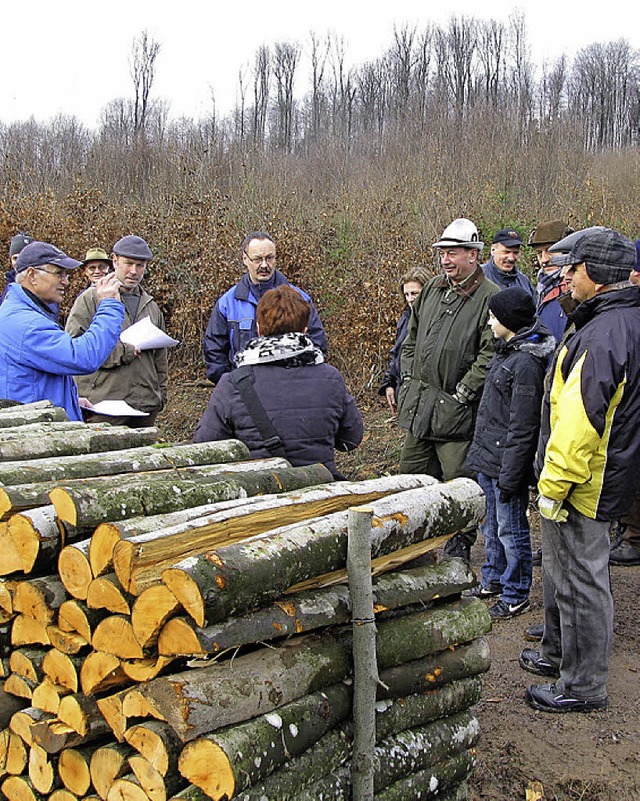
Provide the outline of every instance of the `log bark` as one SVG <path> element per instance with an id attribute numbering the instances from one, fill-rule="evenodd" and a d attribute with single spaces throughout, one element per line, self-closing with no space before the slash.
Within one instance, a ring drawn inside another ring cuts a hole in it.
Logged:
<path id="1" fill-rule="evenodd" d="M 424 799 L 430 799 L 439 798 L 443 791 L 454 790 L 456 785 L 466 780 L 477 763 L 473 751 L 466 751 L 449 759 L 444 760 L 432 766 L 425 770 L 419 771 L 401 780 L 386 788 L 375 796 L 380 801 L 418 801 Z"/>
<path id="2" fill-rule="evenodd" d="M 47 649 L 39 648 L 24 647 L 14 650 L 11 654 L 9 660 L 9 666 L 11 671 L 31 680 L 35 682 L 40 682 L 44 676 L 43 662 L 47 653 Z"/>
<path id="3" fill-rule="evenodd" d="M 32 724 L 31 731 L 33 741 L 43 748 L 48 754 L 57 754 L 66 747 L 75 747 L 84 743 L 84 738 L 79 735 L 70 727 L 55 718 L 49 720 L 45 720 Z"/>
<path id="4" fill-rule="evenodd" d="M 0 730 L 7 728 L 11 719 L 14 714 L 28 705 L 28 700 L 19 698 L 4 691 L 4 682 L 0 682 Z"/>
<path id="5" fill-rule="evenodd" d="M 8 521 L 8 533 L 14 544 L 22 562 L 22 570 L 25 574 L 34 573 L 50 574 L 55 571 L 56 561 L 62 546 L 62 540 L 61 533 L 56 521 L 55 510 L 52 504 L 47 504 L 12 515 Z"/>
<path id="6" fill-rule="evenodd" d="M 375 703 L 378 678 L 376 659 L 376 633 L 371 572 L 371 529 L 372 509 L 365 507 L 357 507 L 348 510 L 348 533 L 347 570 L 353 618 L 352 623 L 354 697 L 353 705 L 354 737 L 351 770 L 353 801 L 372 801 L 373 795 L 374 770 L 372 754 L 376 738 L 375 713 Z"/>
<path id="7" fill-rule="evenodd" d="M 106 799 L 109 790 L 114 781 L 129 772 L 128 757 L 133 754 L 133 749 L 127 744 L 115 744 L 111 743 L 97 748 L 90 757 L 90 772 L 92 784 L 101 799 Z"/>
<path id="8" fill-rule="evenodd" d="M 0 486 L 0 519 L 5 519 L 10 515 L 25 509 L 48 504 L 50 491 L 60 485 L 70 489 L 74 488 L 99 491 L 117 484 L 123 491 L 126 487 L 134 491 L 142 483 L 151 486 L 158 482 L 162 483 L 173 480 L 212 480 L 214 476 L 222 477 L 235 473 L 243 473 L 254 470 L 260 471 L 286 468 L 291 466 L 285 459 L 256 459 L 248 462 L 221 464 L 206 464 L 197 466 L 173 467 L 165 462 L 164 468 L 145 472 L 141 471 L 130 471 L 115 475 L 102 475 L 85 478 L 58 480 Z"/>
<path id="9" fill-rule="evenodd" d="M 56 612 L 66 599 L 65 587 L 57 576 L 48 576 L 19 582 L 15 589 L 13 601 L 14 610 L 19 613 L 30 617 L 44 625 L 52 623 L 56 616 Z"/>
<path id="10" fill-rule="evenodd" d="M 107 723 L 99 709 L 94 698 L 90 696 L 79 694 L 66 695 L 62 700 L 58 712 L 58 719 L 69 726 L 83 738 L 92 740 L 110 731 Z"/>
<path id="11" fill-rule="evenodd" d="M 68 416 L 63 408 L 51 406 L 51 408 L 35 409 L 26 409 L 18 407 L 11 410 L 4 410 L 0 415 L 0 429 L 38 423 L 61 422 L 68 421 Z"/>
<path id="12" fill-rule="evenodd" d="M 199 518 L 182 520 L 171 526 L 157 527 L 143 534 L 122 536 L 125 542 L 115 543 L 113 556 L 114 568 L 123 586 L 128 587 L 132 576 L 159 579 L 162 568 L 169 567 L 182 559 L 265 532 L 272 528 L 275 516 L 281 526 L 344 510 L 355 503 L 368 503 L 398 491 L 438 483 L 430 477 L 414 476 L 396 476 L 361 482 L 338 482 L 301 491 L 269 496 L 252 505 L 247 504 L 217 511 Z"/>
<path id="13" fill-rule="evenodd" d="M 60 607 L 58 613 L 58 626 L 63 630 L 71 633 L 74 632 L 83 637 L 86 641 L 90 642 L 93 631 L 100 621 L 111 613 L 103 609 L 92 608 L 77 599 L 65 601 Z"/>
<path id="14" fill-rule="evenodd" d="M 178 765 L 181 774 L 192 784 L 202 789 L 212 799 L 232 798 L 292 759 L 306 751 L 351 713 L 352 688 L 340 683 L 294 701 L 272 712 L 228 729 L 195 740 L 187 744 L 182 751 Z"/>
<path id="15" fill-rule="evenodd" d="M 130 429 L 126 427 L 68 422 L 40 424 L 0 430 L 0 461 L 14 461 L 94 453 L 112 450 L 118 450 L 153 444 L 158 437 L 158 429 L 152 428 Z"/>
<path id="16" fill-rule="evenodd" d="M 248 448 L 238 440 L 167 446 L 152 445 L 92 454 L 74 455 L 52 458 L 32 459 L 28 461 L 0 463 L 0 484 L 7 486 L 18 484 L 52 482 L 63 482 L 71 480 L 127 473 L 133 473 L 210 464 L 218 464 L 247 460 L 250 456 Z"/>
<path id="17" fill-rule="evenodd" d="M 163 580 L 199 626 L 214 623 L 274 600 L 293 584 L 344 567 L 346 562 L 347 512 L 340 512 L 299 525 L 287 526 L 236 544 L 221 547 L 198 557 L 191 557 L 162 573 Z M 399 493 L 374 503 L 372 554 L 376 556 L 391 553 L 401 547 L 432 537 L 448 534 L 479 522 L 485 512 L 485 498 L 478 485 L 469 479 L 457 479 L 447 483 Z"/>
<path id="18" fill-rule="evenodd" d="M 61 486 L 51 490 L 49 496 L 61 521 L 76 528 L 78 532 L 90 533 L 98 524 L 106 520 L 120 520 L 145 514 L 153 515 L 232 498 L 290 490 L 333 480 L 328 470 L 322 465 L 242 473 L 187 480 L 173 480 L 151 486 L 141 479 L 137 486 L 109 486 L 98 489 L 84 489 Z"/>
<path id="19" fill-rule="evenodd" d="M 152 765 L 162 776 L 177 772 L 179 758 L 182 751 L 183 745 L 169 724 L 161 721 L 152 720 L 130 727 L 125 733 L 125 740 Z"/>
<path id="20" fill-rule="evenodd" d="M 183 741 L 187 742 L 202 734 L 261 714 L 350 675 L 350 638 L 325 634 L 321 637 L 310 636 L 278 648 L 264 649 L 233 659 L 231 671 L 228 664 L 222 663 L 157 679 L 139 687 L 139 691 L 160 711 Z M 490 630 L 490 619 L 484 605 L 475 599 L 464 599 L 450 606 L 411 615 L 380 624 L 377 643 L 379 668 L 390 667 L 439 651 L 461 642 L 468 642 Z"/>
<path id="21" fill-rule="evenodd" d="M 52 715 L 32 707 L 28 707 L 13 714 L 9 723 L 9 728 L 17 735 L 30 747 L 33 743 L 33 731 L 35 726 L 40 723 L 51 719 Z"/>

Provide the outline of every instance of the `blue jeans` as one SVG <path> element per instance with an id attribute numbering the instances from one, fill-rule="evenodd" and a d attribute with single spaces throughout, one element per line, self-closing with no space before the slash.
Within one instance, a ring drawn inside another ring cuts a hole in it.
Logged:
<path id="1" fill-rule="evenodd" d="M 513 496 L 507 503 L 500 503 L 497 480 L 479 472 L 476 480 L 486 495 L 487 509 L 485 520 L 480 526 L 480 530 L 485 539 L 485 548 L 486 560 L 481 569 L 482 585 L 487 588 L 498 583 L 502 586 L 501 599 L 510 604 L 518 604 L 528 598 L 532 581 L 532 557 L 529 522 L 526 515 L 529 495 L 526 487 Z"/>

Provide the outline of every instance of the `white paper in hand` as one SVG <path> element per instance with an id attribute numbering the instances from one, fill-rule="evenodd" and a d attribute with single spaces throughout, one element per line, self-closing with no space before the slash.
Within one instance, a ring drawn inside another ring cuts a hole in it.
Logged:
<path id="1" fill-rule="evenodd" d="M 148 416 L 148 414 L 132 407 L 125 400 L 103 400 L 93 405 L 89 404 L 88 408 L 92 411 L 99 414 L 118 417 L 123 416 Z"/>
<path id="2" fill-rule="evenodd" d="M 149 317 L 145 317 L 128 328 L 121 333 L 120 339 L 123 343 L 132 345 L 140 350 L 145 350 L 158 348 L 173 347 L 178 344 L 178 341 L 170 337 L 158 327 L 152 323 Z"/>

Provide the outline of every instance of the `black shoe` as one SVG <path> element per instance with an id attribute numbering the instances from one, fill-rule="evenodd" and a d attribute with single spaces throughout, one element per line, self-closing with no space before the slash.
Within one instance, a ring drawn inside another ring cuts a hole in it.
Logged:
<path id="1" fill-rule="evenodd" d="M 559 669 L 547 660 L 536 650 L 527 648 L 522 650 L 519 657 L 519 663 L 522 668 L 537 675 L 558 677 L 559 673 Z"/>
<path id="2" fill-rule="evenodd" d="M 537 551 L 532 554 L 532 565 L 535 566 L 541 566 L 542 564 L 542 550 L 540 547 Z"/>
<path id="3" fill-rule="evenodd" d="M 482 599 L 486 599 L 500 595 L 502 591 L 502 585 L 498 582 L 491 582 L 488 587 L 484 587 L 481 583 L 468 590 L 466 590 L 461 594 L 465 597 L 474 597 Z"/>
<path id="4" fill-rule="evenodd" d="M 539 641 L 542 639 L 544 632 L 544 624 L 536 624 L 529 627 L 525 630 L 524 639 L 528 641 L 535 642 Z"/>
<path id="5" fill-rule="evenodd" d="M 488 610 L 489 614 L 492 619 L 510 619 L 528 610 L 530 605 L 529 599 L 528 598 L 517 604 L 510 604 L 501 599 Z"/>
<path id="6" fill-rule="evenodd" d="M 558 690 L 555 684 L 531 685 L 525 693 L 526 702 L 532 707 L 542 711 L 555 713 L 578 712 L 589 712 L 608 708 L 608 698 L 594 700 L 578 698 L 566 695 Z"/>
<path id="7" fill-rule="evenodd" d="M 457 533 L 448 540 L 443 549 L 444 555 L 448 557 L 457 557 L 462 558 L 469 562 L 470 558 L 471 545 L 463 535 L 459 533 Z"/>
<path id="8" fill-rule="evenodd" d="M 613 544 L 610 550 L 609 563 L 616 565 L 625 565 L 629 566 L 636 565 L 640 565 L 640 549 L 623 540 L 620 540 Z"/>

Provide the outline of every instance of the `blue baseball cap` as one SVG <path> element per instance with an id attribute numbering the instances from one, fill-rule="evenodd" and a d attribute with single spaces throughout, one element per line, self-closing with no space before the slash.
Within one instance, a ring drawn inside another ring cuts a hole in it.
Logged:
<path id="1" fill-rule="evenodd" d="M 82 263 L 71 258 L 61 250 L 51 244 L 37 241 L 34 241 L 23 248 L 19 255 L 15 265 L 16 274 L 30 267 L 38 267 L 46 264 L 50 264 L 61 267 L 68 270 L 74 270 Z"/>

